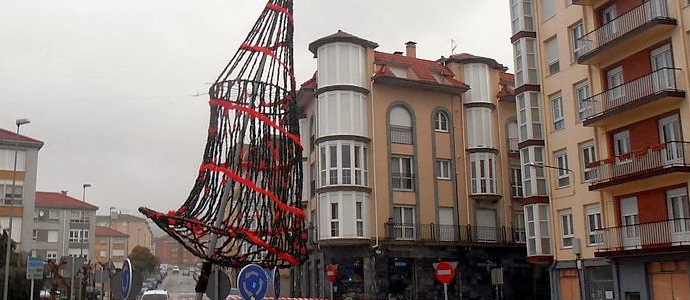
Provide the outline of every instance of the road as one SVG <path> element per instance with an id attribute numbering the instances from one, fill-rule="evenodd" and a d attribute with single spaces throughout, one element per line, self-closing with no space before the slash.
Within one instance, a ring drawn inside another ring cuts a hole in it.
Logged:
<path id="1" fill-rule="evenodd" d="M 194 290 L 196 283 L 192 276 L 185 276 L 181 274 L 171 274 L 171 271 L 163 281 L 159 288 L 167 290 L 170 295 L 171 299 L 178 300 L 191 300 L 195 299 L 195 294 Z M 210 300 L 205 294 L 203 300 Z"/>

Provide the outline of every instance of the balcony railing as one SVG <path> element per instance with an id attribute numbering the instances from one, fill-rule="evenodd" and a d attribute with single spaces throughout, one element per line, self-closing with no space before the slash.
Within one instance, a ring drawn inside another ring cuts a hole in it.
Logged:
<path id="1" fill-rule="evenodd" d="M 390 143 L 412 144 L 413 141 L 412 136 L 412 127 L 399 126 L 389 125 L 390 137 Z"/>
<path id="2" fill-rule="evenodd" d="M 507 142 L 508 148 L 510 154 L 515 154 L 519 153 L 518 145 L 519 141 L 519 139 L 517 138 L 507 138 Z"/>
<path id="3" fill-rule="evenodd" d="M 520 228 L 475 226 L 469 225 L 446 225 L 411 223 L 389 223 L 385 223 L 386 233 L 386 238 L 393 240 L 427 241 L 469 243 L 508 244 L 521 244 L 525 243 L 525 230 Z"/>
<path id="4" fill-rule="evenodd" d="M 612 111 L 640 100 L 647 99 L 651 96 L 659 94 L 663 92 L 681 92 L 678 88 L 676 79 L 681 70 L 674 68 L 662 68 L 643 76 L 607 90 L 584 100 L 583 106 L 583 121 L 586 125 L 595 119 L 606 115 Z"/>
<path id="5" fill-rule="evenodd" d="M 655 20 L 666 20 L 671 19 L 668 12 L 666 0 L 650 0 L 644 2 L 638 6 L 623 14 L 617 17 L 611 21 L 586 34 L 577 40 L 576 54 L 579 60 L 584 57 L 606 45 L 615 41 L 632 31 L 639 28 Z"/>
<path id="6" fill-rule="evenodd" d="M 593 186 L 600 184 L 644 174 L 666 169 L 673 167 L 689 167 L 686 153 L 690 154 L 690 143 L 681 141 L 673 141 L 667 143 L 654 145 L 610 158 L 594 162 L 586 165 L 587 168 L 596 168 L 598 177 L 592 181 Z"/>
<path id="7" fill-rule="evenodd" d="M 677 246 L 685 246 L 690 245 L 690 218 L 676 218 L 662 221 L 614 227 L 602 229 L 602 242 L 596 251 L 600 252 L 644 249 L 650 249 Z"/>

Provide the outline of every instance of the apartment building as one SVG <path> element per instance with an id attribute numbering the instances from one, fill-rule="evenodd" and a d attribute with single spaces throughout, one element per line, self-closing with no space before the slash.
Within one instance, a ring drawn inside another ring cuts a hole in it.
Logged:
<path id="1" fill-rule="evenodd" d="M 316 56 L 318 67 L 314 77 L 303 84 L 298 94 L 298 105 L 304 117 L 301 121 L 305 171 L 303 203 L 310 216 L 310 241 L 312 249 L 309 260 L 298 270 L 293 270 L 293 294 L 299 296 L 324 297 L 329 295 L 329 285 L 325 275 L 326 265 L 337 265 L 336 297 L 371 295 L 426 299 L 443 296 L 443 286 L 434 280 L 434 263 L 445 261 L 457 263 L 457 277 L 448 287 L 451 298 L 495 297 L 498 290 L 507 299 L 531 299 L 543 280 L 525 260 L 525 236 L 519 159 L 517 155 L 517 123 L 512 73 L 494 59 L 467 54 L 459 54 L 437 60 L 427 60 L 416 57 L 416 43 L 405 43 L 405 52 L 386 53 L 375 51 L 379 44 L 341 31 L 310 43 L 309 50 Z M 525 284 L 525 278 L 534 278 L 535 283 Z"/>
<path id="2" fill-rule="evenodd" d="M 690 9 L 686 0 L 510 0 L 516 80 L 516 93 L 523 183 L 528 260 L 534 264 L 551 265 L 552 295 L 555 299 L 690 299 L 690 279 L 688 268 L 690 256 L 690 207 L 688 203 L 689 158 L 684 155 L 690 148 L 685 140 L 690 130 L 688 122 L 690 111 L 686 94 L 688 86 L 688 41 Z"/>
<path id="3" fill-rule="evenodd" d="M 94 258 L 100 263 L 108 263 L 112 261 L 116 268 L 120 268 L 127 257 L 127 243 L 129 235 L 107 227 L 101 226 L 96 226 L 95 231 L 96 242 L 95 245 Z"/>
<path id="4" fill-rule="evenodd" d="M 165 236 L 154 238 L 155 254 L 160 264 L 177 265 L 181 267 L 186 266 L 195 266 L 203 261 L 184 248 L 184 246 L 166 234 Z"/>
<path id="5" fill-rule="evenodd" d="M 17 242 L 18 251 L 30 251 L 33 247 L 32 232 L 34 216 L 37 172 L 38 152 L 44 144 L 42 141 L 7 130 L 0 128 L 0 226 L 4 229 L 9 229 L 10 213 L 12 217 L 12 231 L 10 235 L 13 241 Z M 13 197 L 13 179 L 15 183 L 14 190 L 14 205 L 10 212 L 10 207 Z M 16 174 L 14 173 L 15 151 L 17 155 Z"/>
<path id="6" fill-rule="evenodd" d="M 35 214 L 33 220 L 33 246 L 30 251 L 35 256 L 43 257 L 48 260 L 59 260 L 61 256 L 93 258 L 94 241 L 92 237 L 95 232 L 95 217 L 98 207 L 69 196 L 64 192 L 36 192 Z"/>
<path id="7" fill-rule="evenodd" d="M 123 233 L 129 236 L 126 242 L 127 247 L 126 255 L 129 255 L 136 246 L 140 246 L 148 248 L 153 254 L 153 235 L 148 221 L 144 218 L 111 210 L 110 215 L 101 216 L 97 216 L 97 225 L 109 228 Z"/>

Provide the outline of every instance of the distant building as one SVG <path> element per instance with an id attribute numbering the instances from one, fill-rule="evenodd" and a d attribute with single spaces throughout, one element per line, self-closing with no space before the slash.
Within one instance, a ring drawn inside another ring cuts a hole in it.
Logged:
<path id="1" fill-rule="evenodd" d="M 93 258 L 95 224 L 94 220 L 98 207 L 69 196 L 64 192 L 36 192 L 36 206 L 34 218 L 32 254 L 51 260 L 56 260 L 63 256 Z"/>
<path id="2" fill-rule="evenodd" d="M 123 233 L 129 236 L 127 243 L 127 248 L 126 255 L 129 255 L 136 246 L 140 246 L 148 248 L 153 252 L 153 236 L 150 225 L 145 218 L 121 213 L 114 213 L 104 216 L 97 216 L 97 225 L 107 227 Z"/>
<path id="3" fill-rule="evenodd" d="M 15 205 L 12 211 L 14 218 L 11 239 L 19 243 L 18 249 L 24 251 L 33 249 L 32 234 L 35 204 L 36 182 L 38 152 L 45 143 L 23 135 L 19 135 L 18 140 L 16 185 L 15 192 Z M 17 136 L 15 132 L 0 128 L 0 227 L 5 229 L 9 227 L 9 207 L 12 197 L 12 188 L 15 152 L 15 146 L 17 142 Z"/>
<path id="4" fill-rule="evenodd" d="M 116 267 L 117 268 L 121 268 L 122 264 L 127 257 L 128 241 L 129 235 L 107 227 L 101 226 L 96 226 L 96 232 L 95 234 L 96 238 L 94 259 L 101 263 L 107 263 L 111 260 Z"/>
<path id="5" fill-rule="evenodd" d="M 183 245 L 166 234 L 165 236 L 154 238 L 155 257 L 156 256 L 160 264 L 166 264 L 182 266 L 195 265 L 202 262 L 199 258 L 195 256 L 185 249 Z"/>

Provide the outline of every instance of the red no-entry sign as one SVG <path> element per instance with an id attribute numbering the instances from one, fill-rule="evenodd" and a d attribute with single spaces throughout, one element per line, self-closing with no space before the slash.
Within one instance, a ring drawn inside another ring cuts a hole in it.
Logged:
<path id="1" fill-rule="evenodd" d="M 326 275 L 328 279 L 331 283 L 335 283 L 337 276 L 337 268 L 336 266 L 332 264 L 328 264 L 326 267 Z"/>
<path id="2" fill-rule="evenodd" d="M 447 262 L 439 262 L 437 266 L 436 265 L 435 275 L 436 279 L 441 283 L 448 284 L 448 283 L 452 282 L 453 279 L 455 275 L 455 270 L 453 266 L 449 263 Z"/>

